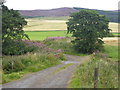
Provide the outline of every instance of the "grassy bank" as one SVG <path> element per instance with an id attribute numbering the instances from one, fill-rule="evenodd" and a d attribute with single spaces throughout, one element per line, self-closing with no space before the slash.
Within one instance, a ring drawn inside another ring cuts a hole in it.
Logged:
<path id="1" fill-rule="evenodd" d="M 101 54 L 99 54 L 91 59 L 91 61 L 85 62 L 86 63 L 80 65 L 75 73 L 73 78 L 69 85 L 70 88 L 93 88 L 94 86 L 94 71 L 95 67 L 98 67 L 99 65 L 99 71 L 98 82 L 98 86 L 96 87 L 101 88 L 118 88 L 118 62 L 115 61 L 118 61 L 117 46 L 105 46 L 105 51 L 103 52 L 109 55 L 107 56 L 109 57 L 105 58 L 103 53 Z"/>

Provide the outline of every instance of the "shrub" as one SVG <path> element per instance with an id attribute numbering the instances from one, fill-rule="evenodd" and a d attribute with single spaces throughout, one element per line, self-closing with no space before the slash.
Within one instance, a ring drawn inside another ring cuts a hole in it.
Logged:
<path id="1" fill-rule="evenodd" d="M 19 41 L 15 41 L 12 40 L 4 42 L 3 47 L 4 49 L 2 51 L 3 55 L 19 55 L 26 54 L 28 52 L 32 52 L 36 50 L 37 48 L 33 46 L 29 46 L 24 43 L 25 42 Z M 5 44 L 5 45 L 4 46 L 4 44 Z"/>

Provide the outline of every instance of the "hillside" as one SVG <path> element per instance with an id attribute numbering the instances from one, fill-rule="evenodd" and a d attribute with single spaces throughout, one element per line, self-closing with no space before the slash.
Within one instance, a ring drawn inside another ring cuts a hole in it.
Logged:
<path id="1" fill-rule="evenodd" d="M 23 16 L 29 16 L 34 17 L 39 16 L 44 17 L 48 17 L 61 16 L 69 16 L 70 14 L 71 13 L 79 11 L 80 10 L 77 10 L 73 8 L 57 8 L 57 9 L 43 10 L 20 10 L 20 14 Z"/>
<path id="2" fill-rule="evenodd" d="M 77 12 L 81 9 L 87 9 L 85 8 L 76 8 L 78 7 L 70 8 L 66 7 L 64 8 L 60 8 L 45 10 L 40 10 L 42 9 L 34 10 L 19 10 L 20 14 L 25 17 L 29 18 L 34 17 L 55 17 L 64 16 L 68 16 L 72 13 Z M 109 18 L 110 22 L 118 22 L 118 12 L 116 11 L 109 11 L 99 10 L 95 10 L 99 12 L 99 14 L 101 14 L 105 15 Z"/>

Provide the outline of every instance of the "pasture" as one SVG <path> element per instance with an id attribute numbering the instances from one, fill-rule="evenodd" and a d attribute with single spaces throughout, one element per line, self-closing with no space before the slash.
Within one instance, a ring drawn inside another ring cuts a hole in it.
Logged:
<path id="1" fill-rule="evenodd" d="M 28 23 L 24 28 L 25 33 L 28 34 L 31 40 L 43 40 L 47 38 L 48 37 L 63 36 L 61 37 L 71 36 L 66 34 L 67 32 L 67 27 L 66 22 L 68 21 L 69 17 L 63 16 L 65 17 L 48 17 L 32 18 L 26 19 L 26 20 Z M 110 22 L 109 24 L 109 28 L 113 30 L 111 31 L 114 35 L 118 35 L 118 24 L 116 23 Z"/>
<path id="2" fill-rule="evenodd" d="M 72 36 L 69 34 L 67 34 L 67 31 L 26 31 L 25 33 L 29 35 L 30 40 L 43 40 L 49 37 L 63 37 Z"/>

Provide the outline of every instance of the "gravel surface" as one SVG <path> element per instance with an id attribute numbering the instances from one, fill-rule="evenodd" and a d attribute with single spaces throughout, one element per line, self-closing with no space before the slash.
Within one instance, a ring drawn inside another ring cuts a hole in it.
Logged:
<path id="1" fill-rule="evenodd" d="M 77 56 L 69 55 L 65 55 L 67 59 L 67 61 L 62 62 L 62 64 L 52 67 L 49 68 L 32 74 L 30 74 L 24 77 L 20 80 L 14 81 L 3 85 L 2 87 L 5 88 L 67 88 L 68 84 L 68 83 L 72 78 L 73 74 L 77 68 L 77 67 L 81 62 L 89 59 L 89 56 Z M 73 64 L 67 66 L 67 67 L 63 69 L 59 69 L 65 66 L 67 64 L 68 64 L 71 63 Z"/>

